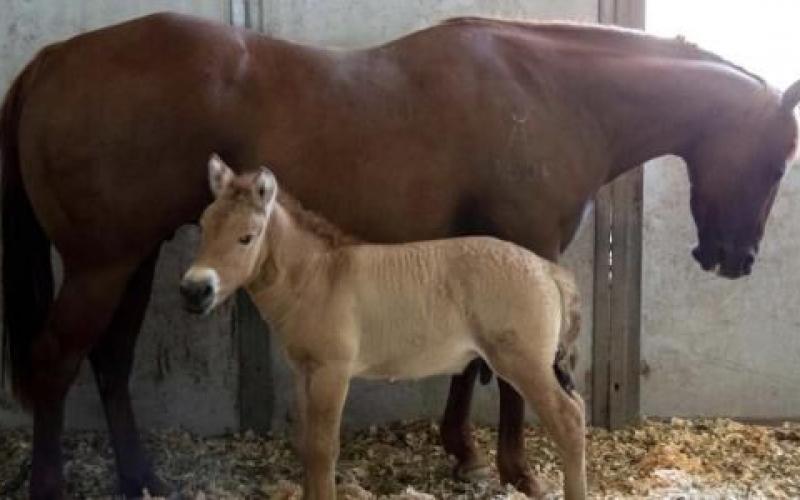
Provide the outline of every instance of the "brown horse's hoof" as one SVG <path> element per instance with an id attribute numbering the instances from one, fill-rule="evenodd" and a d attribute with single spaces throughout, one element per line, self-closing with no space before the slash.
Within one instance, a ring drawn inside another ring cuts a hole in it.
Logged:
<path id="1" fill-rule="evenodd" d="M 529 497 L 537 499 L 544 498 L 549 493 L 553 491 L 553 486 L 548 482 L 536 477 L 529 471 L 523 471 L 516 480 L 503 481 L 504 483 L 513 485 L 515 489 Z"/>
<path id="2" fill-rule="evenodd" d="M 134 480 L 128 479 L 120 481 L 119 493 L 128 499 L 140 499 L 149 497 L 156 498 L 165 498 L 170 499 L 175 498 L 179 498 L 172 488 L 154 474 L 150 473 L 145 478 Z"/>
<path id="3" fill-rule="evenodd" d="M 44 492 L 31 490 L 30 495 L 30 500 L 71 500 L 71 497 L 63 491 Z"/>
<path id="4" fill-rule="evenodd" d="M 30 500 L 71 500 L 71 497 L 67 494 L 64 481 L 60 469 L 55 469 L 55 473 L 50 469 L 41 468 L 40 470 L 32 469 L 29 484 L 29 496 Z"/>
<path id="5" fill-rule="evenodd" d="M 488 464 L 484 461 L 478 458 L 471 459 L 473 460 L 457 464 L 454 469 L 453 475 L 457 480 L 467 482 L 476 482 L 486 480 L 490 475 L 490 469 Z"/>

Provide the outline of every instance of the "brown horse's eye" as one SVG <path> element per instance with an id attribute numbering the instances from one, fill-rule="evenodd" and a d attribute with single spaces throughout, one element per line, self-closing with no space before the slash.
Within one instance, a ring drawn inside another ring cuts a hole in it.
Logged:
<path id="1" fill-rule="evenodd" d="M 249 244 L 252 240 L 252 235 L 250 234 L 246 235 L 245 235 L 239 238 L 239 243 L 243 245 L 245 245 Z"/>

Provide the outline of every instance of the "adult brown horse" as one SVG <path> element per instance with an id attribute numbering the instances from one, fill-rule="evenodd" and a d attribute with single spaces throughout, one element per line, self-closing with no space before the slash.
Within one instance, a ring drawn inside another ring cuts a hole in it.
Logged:
<path id="1" fill-rule="evenodd" d="M 13 384 L 18 397 L 34 411 L 34 434 L 31 497 L 58 498 L 64 494 L 59 439 L 63 425 L 64 398 L 82 359 L 88 355 L 95 372 L 116 453 L 121 491 L 129 495 L 166 490 L 147 463 L 136 430 L 127 387 L 135 341 L 146 308 L 158 248 L 179 226 L 194 221 L 211 199 L 206 182 L 206 158 L 215 150 L 234 165 L 272 165 L 288 189 L 306 205 L 367 240 L 394 242 L 481 233 L 508 239 L 553 260 L 571 240 L 587 204 L 602 185 L 648 159 L 672 152 L 686 159 L 692 186 L 691 205 L 700 240 L 693 254 L 703 267 L 734 278 L 749 272 L 797 130 L 792 110 L 799 98 L 796 89 L 782 96 L 757 78 L 714 56 L 678 41 L 656 39 L 636 32 L 599 27 L 457 19 L 370 50 L 343 52 L 314 49 L 188 17 L 162 13 L 82 35 L 44 49 L 17 78 L 7 96 L 2 110 L 4 317 Z M 522 399 L 500 379 L 501 409 L 498 463 L 501 478 L 531 493 L 537 488 L 522 459 Z M 482 465 L 471 439 L 467 419 L 476 363 L 454 382 L 442 428 L 443 445 L 458 458 L 461 473 Z M 50 242 L 62 255 L 65 279 L 54 301 L 50 263 Z"/>

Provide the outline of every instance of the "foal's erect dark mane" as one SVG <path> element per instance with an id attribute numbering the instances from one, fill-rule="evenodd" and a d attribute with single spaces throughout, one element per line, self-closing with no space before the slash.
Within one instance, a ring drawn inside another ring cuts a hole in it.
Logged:
<path id="1" fill-rule="evenodd" d="M 620 46 L 630 51 L 634 46 L 629 42 L 635 42 L 635 48 L 648 54 L 702 61 L 707 61 L 721 64 L 733 69 L 766 86 L 765 80 L 761 77 L 738 65 L 712 52 L 705 50 L 681 37 L 673 38 L 663 38 L 640 31 L 621 27 L 565 22 L 531 22 L 473 17 L 457 17 L 446 20 L 443 24 L 470 24 L 501 25 L 512 26 L 526 30 L 533 30 L 548 34 L 561 35 L 570 35 L 613 46 L 615 42 Z"/>
<path id="2" fill-rule="evenodd" d="M 320 215 L 303 207 L 299 201 L 284 190 L 280 190 L 278 194 L 277 202 L 287 211 L 297 225 L 320 238 L 333 248 L 361 243 L 363 242 L 357 238 L 343 231 L 337 226 Z"/>

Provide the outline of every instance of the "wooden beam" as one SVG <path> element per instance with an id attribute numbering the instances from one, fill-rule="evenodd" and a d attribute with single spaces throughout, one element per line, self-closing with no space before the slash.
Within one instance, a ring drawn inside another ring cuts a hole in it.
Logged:
<path id="1" fill-rule="evenodd" d="M 611 337 L 611 248 L 611 211 L 612 207 L 610 186 L 604 186 L 597 195 L 594 204 L 595 220 L 594 269 L 593 302 L 592 377 L 590 404 L 592 412 L 591 423 L 596 426 L 609 427 L 609 404 Z"/>
<path id="2" fill-rule="evenodd" d="M 609 403 L 608 428 L 617 429 L 640 419 L 639 389 L 640 373 L 640 316 L 641 272 L 642 168 L 637 168 L 614 182 L 611 187 L 612 211 L 611 266 L 610 340 L 608 393 Z"/>
<path id="3" fill-rule="evenodd" d="M 261 0 L 229 0 L 229 18 L 230 24 L 239 27 L 243 27 L 259 31 L 263 29 L 263 4 Z"/>
<path id="4" fill-rule="evenodd" d="M 594 425 L 615 429 L 640 419 L 639 381 L 640 377 L 641 257 L 643 175 L 640 167 L 615 180 L 598 195 L 595 206 L 596 221 L 593 354 L 592 421 Z M 598 16 L 601 23 L 637 28 L 644 28 L 645 0 L 599 0 Z"/>

